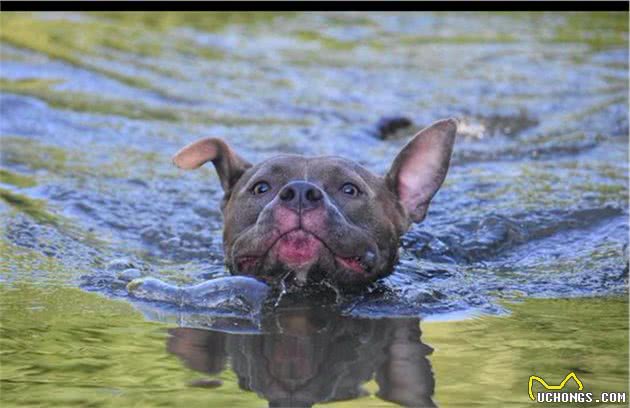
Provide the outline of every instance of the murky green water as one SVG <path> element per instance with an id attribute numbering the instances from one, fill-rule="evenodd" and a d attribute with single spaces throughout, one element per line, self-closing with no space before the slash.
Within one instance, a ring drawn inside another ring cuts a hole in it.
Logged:
<path id="1" fill-rule="evenodd" d="M 530 404 L 526 381 L 534 374 L 556 384 L 573 370 L 589 392 L 628 391 L 628 304 L 627 300 L 628 190 L 628 13 L 539 14 L 429 13 L 320 14 L 94 13 L 41 14 L 1 13 L 0 18 L 0 318 L 1 322 L 0 397 L 3 406 L 244 406 L 329 404 L 359 406 L 411 405 L 498 406 Z M 186 174 L 170 165 L 170 156 L 186 143 L 206 135 L 222 136 L 253 162 L 279 152 L 346 155 L 381 173 L 413 130 L 448 115 L 462 119 L 451 170 L 424 223 L 406 235 L 400 266 L 383 283 L 384 295 L 349 301 L 342 311 L 295 309 L 265 316 L 257 325 L 241 316 L 201 313 L 129 299 L 124 289 L 123 269 L 185 285 L 224 275 L 221 245 L 220 188 L 212 168 Z M 375 136 L 378 119 L 394 115 L 407 116 L 416 125 L 387 141 Z"/>

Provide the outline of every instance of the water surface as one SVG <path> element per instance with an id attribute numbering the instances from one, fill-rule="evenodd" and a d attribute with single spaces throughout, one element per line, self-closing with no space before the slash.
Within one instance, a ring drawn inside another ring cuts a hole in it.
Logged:
<path id="1" fill-rule="evenodd" d="M 2 13 L 0 20 L 0 233 L 2 324 L 2 400 L 9 404 L 52 405 L 177 404 L 264 405 L 263 400 L 302 404 L 348 398 L 341 405 L 409 404 L 410 399 L 450 406 L 525 404 L 528 375 L 560 378 L 573 369 L 591 390 L 627 391 L 628 160 L 628 13 L 539 14 L 353 13 L 294 14 Z M 170 156 L 187 142 L 209 135 L 223 137 L 252 163 L 278 153 L 337 154 L 353 158 L 381 174 L 414 130 L 449 115 L 462 120 L 451 169 L 424 222 L 406 234 L 400 263 L 378 296 L 349 300 L 333 314 L 299 312 L 287 320 L 279 314 L 254 322 L 219 313 L 208 315 L 128 298 L 124 270 L 176 284 L 193 284 L 225 275 L 221 245 L 220 185 L 212 167 L 186 173 L 171 166 Z M 388 141 L 376 137 L 378 120 L 392 115 L 408 117 L 415 124 Z M 412 363 L 405 376 L 386 369 L 397 360 L 388 351 L 402 340 Z M 349 350 L 336 360 L 327 350 Z M 209 351 L 195 342 L 223 345 Z M 348 379 L 349 383 L 331 384 L 330 378 Z M 190 368 L 191 359 L 207 362 Z"/>

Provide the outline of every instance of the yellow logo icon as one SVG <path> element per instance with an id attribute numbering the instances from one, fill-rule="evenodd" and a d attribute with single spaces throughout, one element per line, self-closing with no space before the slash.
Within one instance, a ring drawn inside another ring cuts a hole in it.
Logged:
<path id="1" fill-rule="evenodd" d="M 529 377 L 528 387 L 530 399 L 536 401 L 532 391 L 532 388 L 534 380 L 538 381 L 544 387 L 549 390 L 561 390 L 572 377 L 578 386 L 578 390 L 583 390 L 583 384 L 579 378 L 578 378 L 574 372 L 570 372 L 559 385 L 550 385 L 543 379 L 537 376 L 533 375 Z"/>

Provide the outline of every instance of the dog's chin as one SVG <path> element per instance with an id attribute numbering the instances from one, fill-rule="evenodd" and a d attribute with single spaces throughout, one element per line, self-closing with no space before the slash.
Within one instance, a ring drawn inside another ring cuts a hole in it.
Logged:
<path id="1" fill-rule="evenodd" d="M 332 283 L 346 283 L 337 281 L 342 277 L 346 280 L 358 282 L 368 280 L 371 274 L 370 267 L 360 256 L 352 256 L 346 257 L 335 254 L 333 248 L 313 234 L 302 229 L 296 229 L 282 235 L 273 243 L 265 254 L 260 256 L 242 256 L 235 259 L 238 274 L 253 275 L 270 282 L 290 276 L 292 282 L 300 286 L 319 281 L 326 280 Z"/>

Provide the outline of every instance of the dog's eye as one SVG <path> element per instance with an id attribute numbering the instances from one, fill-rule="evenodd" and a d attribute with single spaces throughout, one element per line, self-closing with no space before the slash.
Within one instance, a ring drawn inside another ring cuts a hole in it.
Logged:
<path id="1" fill-rule="evenodd" d="M 360 192 L 359 190 L 354 184 L 350 183 L 346 183 L 342 186 L 341 190 L 343 193 L 354 197 L 358 196 Z"/>
<path id="2" fill-rule="evenodd" d="M 262 194 L 270 190 L 270 186 L 267 182 L 261 181 L 262 182 L 257 182 L 252 188 L 251 192 L 255 195 Z"/>

